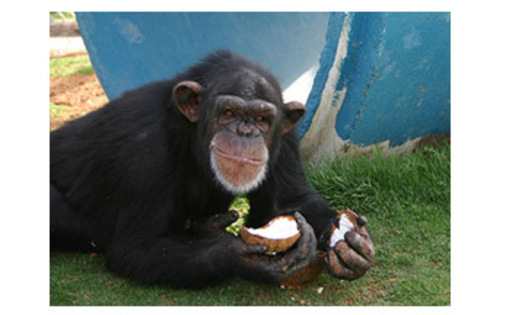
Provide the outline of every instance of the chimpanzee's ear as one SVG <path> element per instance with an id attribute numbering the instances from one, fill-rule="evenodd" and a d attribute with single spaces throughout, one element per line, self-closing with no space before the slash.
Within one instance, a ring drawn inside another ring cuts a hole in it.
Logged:
<path id="1" fill-rule="evenodd" d="M 284 109 L 285 117 L 283 123 L 281 133 L 285 134 L 292 130 L 296 125 L 297 123 L 302 117 L 306 112 L 306 108 L 305 105 L 297 101 L 293 101 L 288 103 L 284 104 Z"/>
<path id="2" fill-rule="evenodd" d="M 198 116 L 197 109 L 200 103 L 201 99 L 201 92 L 202 88 L 200 84 L 196 82 L 192 81 L 182 81 L 175 86 L 173 90 L 173 98 L 180 112 L 191 122 L 195 122 L 198 120 Z"/>

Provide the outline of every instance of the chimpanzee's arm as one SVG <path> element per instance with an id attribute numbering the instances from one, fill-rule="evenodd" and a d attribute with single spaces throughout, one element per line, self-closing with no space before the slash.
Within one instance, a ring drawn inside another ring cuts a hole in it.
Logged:
<path id="1" fill-rule="evenodd" d="M 318 240 L 318 247 L 323 248 L 328 238 L 332 221 L 336 214 L 328 205 L 326 201 L 312 189 L 305 175 L 302 167 L 295 134 L 292 132 L 283 136 L 283 142 L 279 160 L 278 170 L 275 174 L 277 207 L 279 212 L 288 212 L 296 210 L 302 213 L 309 224 L 313 227 Z"/>
<path id="2" fill-rule="evenodd" d="M 143 284 L 167 284 L 179 287 L 190 287 L 197 288 L 225 278 L 231 275 L 228 265 L 230 262 L 227 255 L 224 255 L 226 246 L 224 243 L 211 239 L 197 240 L 193 241 L 183 236 L 171 236 L 144 243 L 129 251 L 121 251 L 117 243 L 107 251 L 107 267 L 114 272 L 132 279 Z"/>
<path id="3" fill-rule="evenodd" d="M 252 280 L 264 282 L 277 283 L 312 261 L 315 257 L 304 253 L 312 253 L 314 249 L 315 237 L 312 229 L 298 213 L 295 216 L 304 237 L 299 241 L 296 249 L 290 252 L 290 258 L 295 262 L 292 266 L 287 259 L 274 258 L 265 254 L 266 248 L 261 245 L 249 245 L 231 233 L 225 232 L 224 228 L 234 222 L 238 217 L 237 212 L 231 211 L 201 222 L 190 228 L 190 232 L 186 234 L 174 234 L 152 239 L 129 249 L 130 241 L 118 240 L 107 250 L 107 262 L 108 268 L 122 275 L 144 284 L 166 284 L 177 287 L 192 288 L 197 288 L 221 281 L 228 277 L 236 275 Z"/>

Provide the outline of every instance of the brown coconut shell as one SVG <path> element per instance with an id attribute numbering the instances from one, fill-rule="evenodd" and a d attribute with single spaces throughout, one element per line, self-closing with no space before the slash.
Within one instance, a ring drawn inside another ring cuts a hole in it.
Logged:
<path id="1" fill-rule="evenodd" d="M 313 262 L 305 267 L 297 271 L 287 278 L 280 282 L 281 285 L 291 288 L 302 288 L 316 279 L 319 274 L 321 274 L 324 269 L 324 262 L 323 262 L 326 252 L 321 251 L 317 251 L 317 259 Z"/>
<path id="2" fill-rule="evenodd" d="M 256 234 L 252 234 L 245 226 L 241 226 L 240 233 L 241 239 L 248 244 L 253 245 L 265 245 L 267 248 L 266 253 L 269 254 L 283 252 L 287 250 L 294 245 L 301 235 L 299 230 L 297 230 L 297 233 L 291 236 L 286 238 L 276 239 L 269 239 Z M 267 224 L 256 230 L 264 229 L 268 228 L 271 224 L 277 220 L 282 220 L 282 219 L 294 221 L 295 223 L 295 218 L 292 216 L 278 216 L 269 221 Z"/>

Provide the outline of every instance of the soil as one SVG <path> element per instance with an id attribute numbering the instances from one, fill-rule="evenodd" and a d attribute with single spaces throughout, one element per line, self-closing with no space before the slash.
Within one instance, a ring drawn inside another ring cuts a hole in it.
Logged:
<path id="1" fill-rule="evenodd" d="M 72 76 L 62 77 L 50 77 L 50 102 L 62 107 L 60 115 L 51 115 L 50 120 L 50 128 L 54 129 L 69 121 L 84 115 L 94 110 L 99 108 L 107 103 L 108 99 L 104 91 L 95 74 L 83 75 L 77 74 Z"/>
<path id="2" fill-rule="evenodd" d="M 50 103 L 57 105 L 55 108 L 59 113 L 51 112 L 50 119 L 50 127 L 52 130 L 57 128 L 69 121 L 75 119 L 103 106 L 109 101 L 96 75 L 92 74 L 85 75 L 81 74 L 77 74 L 65 77 L 50 77 Z M 81 55 L 88 55 L 81 36 L 53 36 L 49 38 L 50 48 L 49 53 L 51 57 L 61 57 Z"/>

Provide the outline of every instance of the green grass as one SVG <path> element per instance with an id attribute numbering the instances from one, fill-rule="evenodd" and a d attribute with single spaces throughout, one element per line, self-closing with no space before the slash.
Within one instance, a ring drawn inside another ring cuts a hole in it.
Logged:
<path id="1" fill-rule="evenodd" d="M 324 273 L 311 285 L 302 290 L 286 289 L 234 279 L 198 291 L 169 289 L 164 287 L 141 287 L 105 271 L 103 256 L 91 258 L 88 254 L 51 253 L 50 305 L 425 305 L 450 305 L 450 145 L 438 149 L 427 148 L 412 154 L 385 157 L 380 154 L 371 157 L 339 158 L 319 166 L 307 168 L 309 179 L 318 192 L 326 198 L 334 209 L 347 207 L 368 218 L 370 231 L 376 246 L 376 260 L 372 269 L 362 278 L 352 282 L 335 279 Z M 321 294 L 316 290 L 323 287 Z"/>
<path id="2" fill-rule="evenodd" d="M 50 12 L 50 19 L 53 21 L 74 21 L 76 18 L 74 12 L 70 12 L 59 11 L 55 12 Z"/>
<path id="3" fill-rule="evenodd" d="M 55 104 L 50 102 L 50 117 L 51 119 L 55 119 L 64 115 L 64 111 L 67 110 L 63 107 L 65 106 Z"/>
<path id="4" fill-rule="evenodd" d="M 94 72 L 88 56 L 86 55 L 79 56 L 51 58 L 50 59 L 50 76 L 54 77 L 67 76 L 78 74 L 93 74 Z"/>

